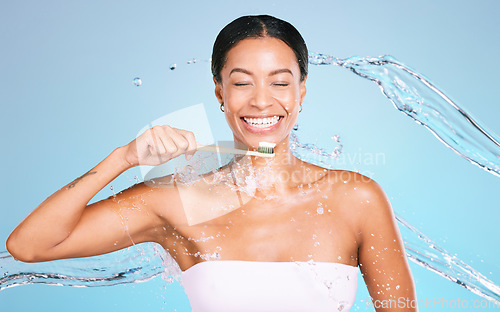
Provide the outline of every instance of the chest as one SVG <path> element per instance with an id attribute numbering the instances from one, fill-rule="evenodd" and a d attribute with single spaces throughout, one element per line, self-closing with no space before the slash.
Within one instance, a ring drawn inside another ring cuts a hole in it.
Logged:
<path id="1" fill-rule="evenodd" d="M 182 262 L 193 263 L 211 259 L 228 260 L 274 261 L 306 261 L 337 262 L 356 266 L 358 242 L 356 224 L 343 214 L 338 212 L 339 208 L 334 200 L 328 200 L 320 196 L 312 196 L 308 194 L 302 197 L 292 196 L 288 198 L 281 197 L 277 200 L 252 200 L 231 212 L 200 224 L 188 226 L 177 226 L 170 240 L 165 244 L 170 246 L 170 250 L 174 249 L 179 263 L 182 269 Z"/>

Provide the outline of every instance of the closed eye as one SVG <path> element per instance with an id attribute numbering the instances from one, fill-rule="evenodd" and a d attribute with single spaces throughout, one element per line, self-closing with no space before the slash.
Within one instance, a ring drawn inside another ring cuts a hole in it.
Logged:
<path id="1" fill-rule="evenodd" d="M 248 83 L 235 83 L 232 85 L 237 86 L 242 86 L 251 85 Z"/>
<path id="2" fill-rule="evenodd" d="M 281 86 L 284 87 L 290 85 L 287 83 L 274 83 L 273 85 L 277 86 Z"/>

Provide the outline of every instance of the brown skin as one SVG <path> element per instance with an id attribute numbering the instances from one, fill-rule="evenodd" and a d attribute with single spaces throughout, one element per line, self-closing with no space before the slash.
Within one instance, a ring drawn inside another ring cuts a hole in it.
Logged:
<path id="1" fill-rule="evenodd" d="M 28 262 L 36 262 L 90 256 L 112 252 L 142 242 L 156 242 L 162 245 L 177 261 L 183 271 L 204 260 L 198 255 L 218 253 L 221 260 L 280 261 L 302 261 L 335 262 L 360 267 L 370 294 L 377 305 L 388 299 L 409 301 L 416 300 L 414 285 L 402 242 L 390 204 L 384 192 L 376 182 L 360 174 L 339 170 L 327 170 L 301 161 L 290 154 L 288 139 L 306 93 L 305 80 L 300 82 L 300 72 L 294 52 L 280 40 L 272 38 L 249 38 L 240 42 L 228 52 L 226 63 L 221 73 L 222 81 L 214 86 L 218 101 L 224 103 L 226 119 L 233 132 L 235 141 L 255 150 L 261 141 L 277 143 L 274 159 L 251 157 L 251 166 L 256 170 L 266 168 L 266 182 L 261 184 L 253 197 L 238 209 L 200 224 L 188 226 L 178 187 L 156 188 L 140 183 L 109 198 L 87 206 L 93 196 L 121 173 L 138 164 L 156 165 L 183 154 L 193 154 L 197 147 L 191 132 L 165 126 L 152 128 L 126 146 L 118 148 L 94 168 L 53 194 L 35 209 L 10 235 L 7 244 L 8 251 L 17 259 Z M 243 125 L 242 116 L 267 116 L 272 115 L 284 116 L 277 129 L 267 134 L 250 133 Z M 393 307 L 389 308 L 377 307 L 376 311 L 416 311 L 416 308 Z M 317 213 L 320 202 L 324 213 Z M 191 196 L 200 196 L 201 192 L 193 192 Z M 171 177 L 164 177 L 162 182 L 168 181 Z M 228 188 L 228 196 L 235 193 Z"/>

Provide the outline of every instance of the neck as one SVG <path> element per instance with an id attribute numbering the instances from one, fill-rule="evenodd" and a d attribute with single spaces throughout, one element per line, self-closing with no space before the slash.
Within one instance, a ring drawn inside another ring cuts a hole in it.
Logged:
<path id="1" fill-rule="evenodd" d="M 275 192 L 282 193 L 303 183 L 304 172 L 306 172 L 306 164 L 294 157 L 290 150 L 289 139 L 287 136 L 283 141 L 277 144 L 274 149 L 274 157 L 271 158 L 265 157 L 245 156 L 234 160 L 242 169 L 242 176 L 250 174 L 255 180 L 258 190 L 265 192 Z"/>

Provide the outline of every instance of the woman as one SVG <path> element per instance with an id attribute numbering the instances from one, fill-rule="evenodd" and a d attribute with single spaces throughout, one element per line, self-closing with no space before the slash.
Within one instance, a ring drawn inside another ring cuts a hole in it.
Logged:
<path id="1" fill-rule="evenodd" d="M 194 133 L 166 125 L 153 127 L 125 146 L 119 147 L 94 168 L 56 192 L 39 205 L 9 236 L 6 247 L 14 257 L 26 263 L 97 255 L 114 251 L 142 242 L 155 242 L 162 245 L 178 263 L 182 271 L 182 281 L 194 311 L 349 311 L 355 298 L 357 265 L 359 266 L 377 311 L 416 311 L 414 286 L 401 239 L 389 201 L 378 184 L 365 176 L 349 171 L 323 169 L 295 158 L 290 152 L 289 136 L 301 110 L 306 91 L 308 55 L 306 45 L 297 30 L 288 23 L 270 16 L 244 16 L 228 24 L 219 34 L 214 44 L 212 64 L 216 95 L 237 145 L 255 151 L 261 142 L 275 143 L 274 157 L 235 156 L 229 164 L 193 180 L 185 181 L 180 175 L 169 176 L 138 184 L 110 198 L 88 205 L 94 195 L 124 171 L 139 165 L 159 165 L 183 154 L 188 159 L 198 151 Z"/>

